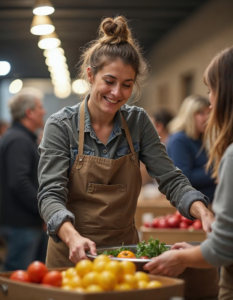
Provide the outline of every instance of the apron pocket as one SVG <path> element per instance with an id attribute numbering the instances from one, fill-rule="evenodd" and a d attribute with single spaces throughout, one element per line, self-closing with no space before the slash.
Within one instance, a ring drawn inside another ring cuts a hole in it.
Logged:
<path id="1" fill-rule="evenodd" d="M 84 221 L 84 226 L 88 228 L 99 229 L 119 229 L 128 226 L 124 223 L 129 221 L 127 220 L 122 220 L 122 213 L 126 200 L 127 185 L 125 184 L 106 185 L 102 184 L 89 183 L 87 188 L 87 192 L 85 201 L 83 221 Z"/>

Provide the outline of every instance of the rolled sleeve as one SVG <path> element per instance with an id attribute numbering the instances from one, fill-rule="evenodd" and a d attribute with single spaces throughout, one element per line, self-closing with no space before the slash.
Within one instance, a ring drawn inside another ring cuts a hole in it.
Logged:
<path id="1" fill-rule="evenodd" d="M 191 206 L 193 202 L 198 201 L 202 201 L 207 207 L 208 198 L 201 193 L 195 190 L 191 185 L 189 181 L 185 175 L 181 171 L 181 170 L 175 167 L 172 161 L 168 156 L 165 147 L 161 142 L 157 132 L 149 117 L 145 111 L 144 116 L 141 126 L 141 147 L 140 154 L 139 158 L 146 166 L 149 175 L 153 178 L 155 178 L 159 185 L 159 189 L 161 193 L 165 194 L 167 198 L 173 206 L 177 208 L 181 213 L 183 215 L 190 219 L 194 219 L 189 212 Z"/>
<path id="2" fill-rule="evenodd" d="M 57 234 L 60 227 L 64 222 L 68 221 L 72 223 L 74 226 L 75 222 L 75 218 L 73 214 L 70 211 L 66 210 L 60 210 L 51 217 L 47 224 L 47 234 L 57 243 L 61 241 Z"/>
<path id="3" fill-rule="evenodd" d="M 207 196 L 203 195 L 201 192 L 197 191 L 189 191 L 183 195 L 177 207 L 178 211 L 184 216 L 189 219 L 194 220 L 196 219 L 190 214 L 190 209 L 193 203 L 198 200 L 199 201 L 201 201 L 207 208 L 209 200 Z"/>
<path id="4" fill-rule="evenodd" d="M 68 135 L 65 127 L 62 122 L 51 116 L 46 123 L 43 138 L 40 146 L 39 147 L 40 160 L 38 168 L 38 178 L 39 182 L 38 199 L 38 205 L 40 214 L 48 226 L 48 234 L 54 238 L 58 230 L 67 217 L 73 224 L 74 222 L 74 215 L 69 212 L 66 208 L 67 197 L 68 193 L 67 185 L 68 181 L 68 173 L 70 156 Z M 56 240 L 59 240 L 58 236 Z"/>

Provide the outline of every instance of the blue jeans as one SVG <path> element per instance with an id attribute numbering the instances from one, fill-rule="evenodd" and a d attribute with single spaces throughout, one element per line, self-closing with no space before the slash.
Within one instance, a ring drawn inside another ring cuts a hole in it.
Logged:
<path id="1" fill-rule="evenodd" d="M 38 251 L 44 238 L 45 233 L 42 229 L 36 228 L 19 227 L 5 226 L 1 226 L 0 233 L 5 241 L 7 247 L 7 251 L 3 267 L 3 271 L 11 271 L 20 269 L 22 270 L 26 270 L 29 264 L 34 261 L 38 259 Z"/>

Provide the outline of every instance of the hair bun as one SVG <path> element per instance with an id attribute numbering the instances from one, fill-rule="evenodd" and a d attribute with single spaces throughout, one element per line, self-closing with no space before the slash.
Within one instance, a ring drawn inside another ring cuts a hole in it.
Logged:
<path id="1" fill-rule="evenodd" d="M 114 18 L 107 18 L 103 20 L 100 26 L 100 35 L 102 35 L 101 40 L 100 38 L 100 43 L 105 44 L 117 44 L 126 42 L 130 42 L 132 38 L 131 39 L 131 34 L 128 27 L 126 20 L 121 16 Z"/>

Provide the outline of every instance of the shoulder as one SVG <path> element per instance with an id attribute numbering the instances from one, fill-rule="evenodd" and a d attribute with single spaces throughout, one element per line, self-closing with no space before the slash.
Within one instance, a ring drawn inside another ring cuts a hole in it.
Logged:
<path id="1" fill-rule="evenodd" d="M 127 122 L 128 121 L 134 120 L 136 122 L 146 117 L 147 115 L 149 119 L 149 117 L 143 108 L 142 108 L 135 106 L 130 106 L 126 104 L 120 108 L 120 110 Z"/>
<path id="2" fill-rule="evenodd" d="M 228 177 L 228 178 L 232 178 L 233 172 L 233 144 L 229 145 L 224 153 L 224 154 L 220 162 L 219 169 L 219 178 Z"/>
<path id="3" fill-rule="evenodd" d="M 58 121 L 62 121 L 66 119 L 70 119 L 75 116 L 78 115 L 81 102 L 73 106 L 68 106 L 63 108 L 57 112 L 51 115 L 49 119 L 57 120 Z"/>
<path id="4" fill-rule="evenodd" d="M 170 135 L 172 136 L 169 137 L 168 144 L 168 145 L 172 145 L 173 143 L 173 145 L 177 143 L 182 143 L 189 144 L 191 140 L 183 131 Z"/>
<path id="5" fill-rule="evenodd" d="M 233 162 L 233 143 L 229 145 L 224 153 L 222 158 L 220 162 L 220 167 L 219 171 L 221 171 L 226 168 L 231 166 L 232 168 Z"/>

